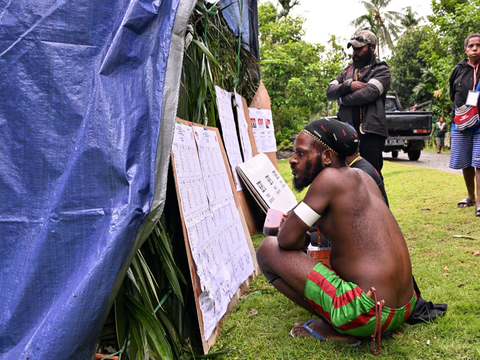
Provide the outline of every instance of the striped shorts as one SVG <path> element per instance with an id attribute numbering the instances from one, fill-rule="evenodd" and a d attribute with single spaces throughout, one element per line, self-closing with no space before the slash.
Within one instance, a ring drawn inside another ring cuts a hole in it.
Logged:
<path id="1" fill-rule="evenodd" d="M 309 304 L 325 318 L 338 332 L 359 337 L 366 337 L 374 334 L 375 328 L 375 302 L 357 285 L 351 282 L 344 281 L 332 270 L 319 263 L 312 270 L 307 279 L 304 295 Z M 395 309 L 391 309 L 387 307 L 383 307 L 381 316 L 382 320 L 382 332 L 390 331 L 395 329 L 407 320 L 416 304 L 417 297 L 414 291 L 411 300 L 405 306 Z"/>
<path id="2" fill-rule="evenodd" d="M 451 153 L 449 167 L 453 169 L 464 169 L 470 166 L 480 168 L 480 134 L 470 134 L 457 131 L 451 131 Z"/>

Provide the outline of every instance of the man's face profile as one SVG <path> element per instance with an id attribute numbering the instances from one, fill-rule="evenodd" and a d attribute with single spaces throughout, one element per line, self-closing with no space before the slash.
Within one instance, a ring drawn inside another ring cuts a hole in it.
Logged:
<path id="1" fill-rule="evenodd" d="M 311 136 L 301 132 L 295 141 L 294 148 L 295 152 L 290 159 L 290 165 L 294 176 L 293 183 L 294 188 L 298 191 L 302 191 L 307 186 L 311 184 L 315 178 L 324 168 L 321 159 L 321 154 L 318 154 L 318 149 L 319 143 L 314 140 Z"/>
<path id="2" fill-rule="evenodd" d="M 352 56 L 353 64 L 355 68 L 362 68 L 370 63 L 371 58 L 372 60 L 373 51 L 371 47 L 371 45 L 367 44 L 362 47 L 358 48 L 357 47 L 353 47 L 353 52 Z"/>

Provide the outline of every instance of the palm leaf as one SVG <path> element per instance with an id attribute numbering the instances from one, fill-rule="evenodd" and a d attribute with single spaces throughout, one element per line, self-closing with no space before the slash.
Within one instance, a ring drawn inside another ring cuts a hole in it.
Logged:
<path id="1" fill-rule="evenodd" d="M 122 284 L 114 303 L 115 319 L 115 323 L 116 333 L 118 344 L 122 344 L 125 342 L 127 335 L 128 321 L 125 315 L 124 292 L 124 288 Z"/>
<path id="2" fill-rule="evenodd" d="M 175 294 L 183 304 L 183 297 L 180 286 L 180 281 L 186 283 L 182 273 L 180 271 L 176 265 L 171 252 L 170 247 L 171 246 L 168 240 L 167 236 L 165 232 L 160 232 L 157 236 L 157 240 L 160 240 L 159 244 L 164 246 L 158 246 L 160 258 L 162 262 L 165 273 Z"/>
<path id="3" fill-rule="evenodd" d="M 214 56 L 213 56 L 209 50 L 201 41 L 194 39 L 193 38 L 193 43 L 195 43 L 199 48 L 209 59 L 211 61 L 217 65 L 218 65 L 218 63 Z"/>
<path id="4" fill-rule="evenodd" d="M 139 336 L 136 337 L 136 341 L 139 348 L 145 348 L 145 346 L 139 341 L 142 337 L 147 339 L 148 344 L 151 346 L 150 350 L 155 358 L 164 359 L 173 359 L 173 355 L 171 347 L 166 337 L 165 331 L 162 325 L 150 311 L 133 296 L 129 293 L 125 293 L 128 300 L 126 304 L 127 309 L 131 312 L 142 326 L 142 330 L 139 326 L 136 330 Z"/>

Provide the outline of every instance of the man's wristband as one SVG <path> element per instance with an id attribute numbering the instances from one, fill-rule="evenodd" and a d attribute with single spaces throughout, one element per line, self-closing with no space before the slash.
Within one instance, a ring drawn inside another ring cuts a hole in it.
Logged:
<path id="1" fill-rule="evenodd" d="M 341 105 L 343 105 L 342 100 L 342 99 L 340 96 L 338 100 Z"/>

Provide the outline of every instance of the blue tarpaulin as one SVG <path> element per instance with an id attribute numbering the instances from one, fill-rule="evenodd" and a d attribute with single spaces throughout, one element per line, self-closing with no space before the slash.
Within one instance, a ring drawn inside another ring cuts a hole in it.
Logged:
<path id="1" fill-rule="evenodd" d="M 235 36 L 239 36 L 240 33 L 242 43 L 247 44 L 250 51 L 258 60 L 259 58 L 258 27 L 258 19 L 257 0 L 219 0 L 218 5 L 222 9 L 222 13 L 228 25 L 232 30 Z"/>
<path id="2" fill-rule="evenodd" d="M 87 359 L 92 356 L 115 282 L 135 248 L 162 211 L 169 154 L 173 132 L 183 50 L 183 34 L 195 2 L 191 0 L 39 0 L 22 1 L 0 0 L 0 355 L 1 359 Z"/>

